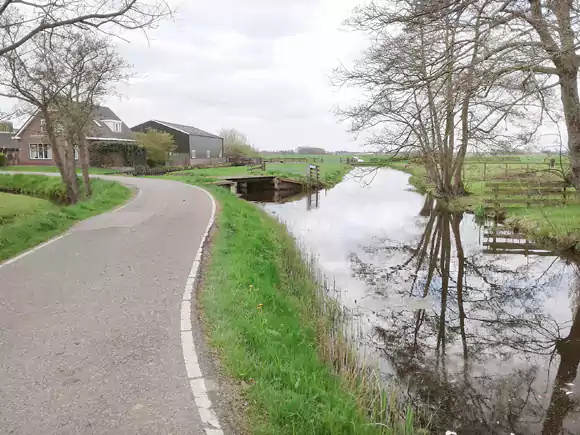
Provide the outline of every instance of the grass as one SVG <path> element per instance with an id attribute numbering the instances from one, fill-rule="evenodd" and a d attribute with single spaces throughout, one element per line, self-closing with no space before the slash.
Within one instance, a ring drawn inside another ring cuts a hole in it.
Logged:
<path id="1" fill-rule="evenodd" d="M 57 207 L 49 201 L 43 199 L 35 198 L 23 195 L 17 195 L 0 192 L 0 225 L 4 225 L 32 214 L 45 212 L 48 211 L 54 211 Z"/>
<path id="2" fill-rule="evenodd" d="M 310 183 L 307 177 L 309 163 L 266 163 L 266 171 L 249 171 L 246 166 L 238 166 L 215 168 L 209 168 L 189 170 L 185 171 L 173 172 L 168 176 L 186 176 L 193 177 L 197 182 L 206 183 L 210 183 L 216 181 L 220 178 L 231 176 L 252 175 L 272 175 L 290 179 L 306 184 Z M 327 163 L 326 156 L 323 163 L 318 164 L 320 169 L 320 182 L 323 187 L 328 188 L 333 186 L 341 181 L 346 173 L 351 169 L 351 165 L 341 164 L 338 158 L 332 158 Z"/>
<path id="3" fill-rule="evenodd" d="M 212 346 L 217 348 L 225 372 L 239 383 L 249 404 L 248 415 L 253 434 L 415 434 L 412 411 L 395 411 L 394 403 L 379 386 L 378 379 L 359 366 L 354 353 L 342 338 L 339 305 L 328 299 L 313 278 L 312 269 L 303 259 L 294 241 L 283 226 L 257 207 L 238 198 L 221 188 L 210 187 L 222 207 L 217 220 L 217 231 L 211 249 L 211 259 L 206 273 L 200 299 Z"/>
<path id="4" fill-rule="evenodd" d="M 46 199 L 35 198 L 25 195 L 14 195 L 2 193 L 0 199 L 0 215 L 6 218 L 0 217 L 0 261 L 3 261 L 37 245 L 67 230 L 76 222 L 109 210 L 127 201 L 131 196 L 131 190 L 117 183 L 96 179 L 92 180 L 93 194 L 91 198 L 75 205 L 60 205 Z M 29 190 L 36 192 L 37 196 L 41 196 L 40 192 L 46 192 L 46 198 L 52 198 L 50 186 L 58 191 L 61 189 L 58 177 L 45 177 L 37 175 L 17 174 L 19 175 L 0 175 L 0 188 L 8 186 L 28 186 Z"/>
<path id="5" fill-rule="evenodd" d="M 58 172 L 58 168 L 55 166 L 31 166 L 16 165 L 12 166 L 6 166 L 0 167 L 0 172 L 5 171 L 28 172 L 45 172 L 54 173 Z M 110 174 L 118 172 L 112 169 L 106 168 L 98 168 L 90 168 L 88 172 L 95 174 Z M 80 173 L 81 172 L 81 168 L 77 168 L 77 172 Z"/>
<path id="6" fill-rule="evenodd" d="M 486 165 L 476 158 L 467 158 L 464 173 L 464 182 L 469 195 L 454 200 L 451 206 L 456 209 L 474 212 L 478 215 L 490 213 L 491 209 L 485 206 L 484 200 L 491 197 L 489 190 L 489 182 L 504 182 L 514 186 L 524 183 L 540 183 L 544 181 L 560 181 L 561 179 L 556 173 L 547 172 L 549 159 L 542 155 L 519 156 L 519 163 L 510 162 L 506 165 L 501 155 L 494 158 L 486 157 Z M 507 204 L 502 208 L 505 213 L 507 224 L 523 232 L 531 238 L 550 245 L 558 249 L 580 249 L 580 223 L 578 219 L 580 206 L 578 202 L 565 205 L 534 205 L 527 207 L 522 196 L 522 203 Z M 429 192 L 432 188 L 426 181 L 425 169 L 420 165 L 407 162 L 393 162 L 388 165 L 411 174 L 410 183 L 422 192 Z M 560 170 L 560 164 L 566 169 L 569 165 L 567 157 L 563 157 L 561 162 L 557 157 L 555 170 Z M 510 199 L 519 198 L 511 194 Z M 502 195 L 497 198 L 501 204 Z"/>

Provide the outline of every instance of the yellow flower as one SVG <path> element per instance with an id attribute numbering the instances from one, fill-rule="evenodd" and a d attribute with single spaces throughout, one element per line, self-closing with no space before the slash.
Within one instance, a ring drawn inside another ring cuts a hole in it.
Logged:
<path id="1" fill-rule="evenodd" d="M 257 309 L 261 310 L 263 308 L 263 304 L 258 304 Z"/>

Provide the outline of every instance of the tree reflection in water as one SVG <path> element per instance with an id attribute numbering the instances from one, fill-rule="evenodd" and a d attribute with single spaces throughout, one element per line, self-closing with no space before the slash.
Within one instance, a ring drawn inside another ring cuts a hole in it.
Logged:
<path id="1" fill-rule="evenodd" d="M 416 246 L 385 247 L 382 254 L 396 258 L 403 254 L 404 261 L 386 270 L 375 268 L 354 256 L 352 262 L 353 270 L 375 288 L 384 287 L 386 292 L 395 291 L 401 296 L 426 301 L 429 308 L 388 308 L 381 326 L 376 327 L 382 349 L 398 378 L 408 381 L 410 398 L 418 408 L 426 409 L 435 433 L 453 430 L 460 434 L 580 434 L 580 418 L 576 382 L 577 371 L 580 360 L 580 282 L 575 265 L 560 259 L 537 258 L 520 267 L 511 266 L 505 256 L 483 255 L 480 250 L 466 254 L 461 238 L 460 225 L 464 216 L 441 209 L 429 199 L 419 214 L 427 219 L 423 232 Z M 571 275 L 571 267 L 575 276 L 570 292 L 571 312 L 566 319 L 556 318 L 544 308 L 560 278 Z"/>

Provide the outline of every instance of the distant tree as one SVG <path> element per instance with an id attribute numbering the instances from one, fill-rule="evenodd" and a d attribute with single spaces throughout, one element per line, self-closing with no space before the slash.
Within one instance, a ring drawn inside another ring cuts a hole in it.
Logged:
<path id="1" fill-rule="evenodd" d="M 147 129 L 146 133 L 137 133 L 137 143 L 146 150 L 148 163 L 152 166 L 165 164 L 168 160 L 169 154 L 175 150 L 175 142 L 173 137 L 171 134 L 152 129 Z"/>
<path id="2" fill-rule="evenodd" d="M 221 130 L 219 135 L 224 139 L 225 157 L 253 157 L 257 155 L 257 152 L 248 142 L 247 136 L 234 128 L 225 128 Z"/>
<path id="3" fill-rule="evenodd" d="M 323 148 L 315 147 L 310 147 L 304 146 L 302 147 L 298 147 L 296 152 L 299 154 L 315 154 L 319 155 L 326 154 L 326 152 Z"/>

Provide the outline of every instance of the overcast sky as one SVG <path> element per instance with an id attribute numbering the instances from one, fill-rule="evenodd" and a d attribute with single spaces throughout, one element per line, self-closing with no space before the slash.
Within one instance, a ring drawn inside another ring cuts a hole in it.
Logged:
<path id="1" fill-rule="evenodd" d="M 302 145 L 323 147 L 330 150 L 348 149 L 357 150 L 360 146 L 347 131 L 348 125 L 339 123 L 331 110 L 345 95 L 329 85 L 330 72 L 340 61 L 347 62 L 358 56 L 363 45 L 360 36 L 341 30 L 341 23 L 361 0 L 228 0 L 190 1 L 175 2 L 177 11 L 174 18 L 163 23 L 158 29 L 148 32 L 149 41 L 140 34 L 131 34 L 131 43 L 119 42 L 119 51 L 134 67 L 135 76 L 127 86 L 118 87 L 122 98 L 110 98 L 106 103 L 130 126 L 151 119 L 157 119 L 186 124 L 214 133 L 225 127 L 234 127 L 247 134 L 251 143 L 260 149 L 293 149 Z"/>

